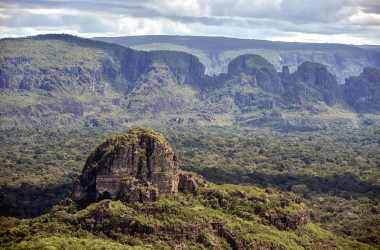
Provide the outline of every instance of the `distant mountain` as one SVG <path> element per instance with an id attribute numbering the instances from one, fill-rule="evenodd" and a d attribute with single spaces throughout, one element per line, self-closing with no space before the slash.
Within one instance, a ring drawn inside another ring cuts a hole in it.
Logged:
<path id="1" fill-rule="evenodd" d="M 348 77 L 360 74 L 364 67 L 380 67 L 380 51 L 378 46 L 356 46 L 336 44 L 300 43 L 280 42 L 249 39 L 242 39 L 219 37 L 185 36 L 173 36 L 156 35 L 152 36 L 136 36 L 114 37 L 99 37 L 94 39 L 102 41 L 109 42 L 136 49 L 148 51 L 155 50 L 170 50 L 187 52 L 197 56 L 201 62 L 205 65 L 207 74 L 218 74 L 222 72 L 226 72 L 229 62 L 234 58 L 243 54 L 255 54 L 263 56 L 276 67 L 277 71 L 281 70 L 282 66 L 289 66 L 290 71 L 295 71 L 298 65 L 306 61 L 315 62 L 323 64 L 337 77 L 339 83 L 344 83 L 345 79 Z"/>
<path id="2" fill-rule="evenodd" d="M 285 65 L 279 73 L 273 64 L 260 55 L 248 54 L 238 56 L 229 62 L 226 73 L 210 76 L 205 74 L 205 67 L 196 56 L 184 52 L 168 51 L 138 51 L 118 45 L 66 35 L 42 35 L 40 36 L 17 39 L 4 39 L 0 41 L 0 88 L 1 92 L 0 109 L 1 118 L 0 125 L 7 128 L 20 127 L 115 127 L 137 125 L 142 123 L 155 124 L 166 127 L 180 125 L 192 126 L 215 125 L 221 126 L 238 124 L 246 126 L 267 126 L 284 130 L 314 130 L 337 124 L 345 126 L 358 126 L 361 121 L 352 111 L 364 113 L 379 113 L 380 109 L 376 97 L 380 87 L 376 72 L 372 74 L 367 68 L 361 76 L 350 78 L 347 85 L 339 85 L 333 73 L 323 64 L 312 62 L 305 62 L 297 66 L 294 73 Z M 338 51 L 348 46 L 338 45 L 326 45 L 330 51 L 335 46 Z M 292 49 L 296 44 L 279 44 Z M 262 47 L 268 43 L 259 41 Z M 353 48 L 358 51 L 364 50 Z"/>

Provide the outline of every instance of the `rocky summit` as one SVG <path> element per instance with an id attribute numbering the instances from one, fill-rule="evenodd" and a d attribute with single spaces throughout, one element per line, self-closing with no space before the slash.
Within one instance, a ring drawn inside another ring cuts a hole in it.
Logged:
<path id="1" fill-rule="evenodd" d="M 84 167 L 82 174 L 74 188 L 73 199 L 84 205 L 103 199 L 112 198 L 120 199 L 128 202 L 145 201 L 154 201 L 162 194 L 176 194 L 178 190 L 195 192 L 198 185 L 191 174 L 179 171 L 176 156 L 167 141 L 161 134 L 149 129 L 137 127 L 131 129 L 125 134 L 114 135 L 96 148 L 88 158 Z"/>

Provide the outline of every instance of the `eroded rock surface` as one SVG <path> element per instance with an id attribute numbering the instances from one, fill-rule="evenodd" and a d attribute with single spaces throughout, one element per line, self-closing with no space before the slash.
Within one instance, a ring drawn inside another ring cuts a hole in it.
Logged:
<path id="1" fill-rule="evenodd" d="M 73 199 L 83 204 L 87 204 L 101 199 L 114 198 L 124 199 L 128 201 L 147 201 L 154 200 L 161 194 L 174 194 L 178 192 L 178 169 L 176 156 L 168 143 L 162 135 L 149 129 L 141 128 L 132 128 L 125 134 L 113 136 L 97 147 L 93 153 L 88 158 L 80 178 L 74 189 Z"/>
<path id="2" fill-rule="evenodd" d="M 196 194 L 200 186 L 206 185 L 205 184 L 205 180 L 200 176 L 194 173 L 185 171 L 180 171 L 179 176 L 178 189 L 180 192 L 187 193 L 191 193 Z"/>
<path id="3" fill-rule="evenodd" d="M 98 146 L 88 158 L 84 167 L 82 174 L 74 187 L 73 195 L 73 199 L 80 204 L 85 205 L 103 199 L 118 199 L 127 202 L 140 202 L 155 201 L 161 195 L 175 195 L 178 191 L 191 193 L 195 194 L 200 186 L 205 182 L 202 177 L 190 172 L 180 171 L 178 167 L 177 159 L 170 145 L 162 135 L 150 129 L 144 128 L 132 128 L 125 134 L 116 135 L 108 139 L 103 143 Z"/>

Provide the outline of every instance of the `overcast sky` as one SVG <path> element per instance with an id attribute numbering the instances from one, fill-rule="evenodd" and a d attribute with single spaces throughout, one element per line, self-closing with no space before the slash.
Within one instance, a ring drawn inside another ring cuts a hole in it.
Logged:
<path id="1" fill-rule="evenodd" d="M 67 33 L 86 37 L 101 36 L 146 35 L 160 34 L 179 35 L 205 35 L 305 42 L 333 42 L 355 44 L 380 44 L 380 0 L 80 0 L 76 1 L 60 0 L 0 0 L 0 37 L 14 37 L 32 35 L 44 33 Z"/>

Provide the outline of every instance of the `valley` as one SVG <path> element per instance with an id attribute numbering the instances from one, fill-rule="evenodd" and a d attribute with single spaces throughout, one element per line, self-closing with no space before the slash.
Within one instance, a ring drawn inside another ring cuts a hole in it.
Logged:
<path id="1" fill-rule="evenodd" d="M 217 55 L 232 53 L 231 58 L 212 68 L 206 58 L 187 48 L 185 52 L 156 50 L 140 51 L 120 46 L 125 45 L 145 50 L 152 41 L 113 44 L 66 35 L 42 35 L 35 37 L 0 40 L 0 197 L 1 225 L 0 240 L 15 242 L 25 238 L 29 243 L 21 243 L 16 249 L 28 249 L 28 244 L 38 250 L 44 240 L 59 248 L 63 237 L 73 244 L 113 244 L 117 250 L 127 246 L 153 248 L 158 240 L 169 249 L 179 242 L 167 236 L 173 229 L 169 224 L 191 226 L 195 216 L 201 229 L 208 220 L 222 221 L 228 230 L 238 232 L 241 242 L 256 242 L 259 249 L 374 249 L 380 247 L 380 151 L 380 73 L 378 52 L 357 48 L 350 48 L 369 60 L 351 71 L 352 62 L 349 56 L 341 74 L 337 77 L 338 65 L 323 65 L 321 62 L 297 61 L 274 62 L 252 48 L 246 48 L 242 54 L 219 49 Z M 147 205 L 100 201 L 83 210 L 69 204 L 62 204 L 62 200 L 71 196 L 73 184 L 80 175 L 87 158 L 93 149 L 112 134 L 124 133 L 137 126 L 150 127 L 162 133 L 170 143 L 178 158 L 180 169 L 197 173 L 210 183 L 196 196 L 181 193 L 177 198 L 169 197 Z M 289 230 L 278 229 L 246 202 L 268 196 L 268 203 L 279 209 L 282 198 L 297 209 L 303 206 L 308 207 L 310 222 L 306 226 Z M 217 246 L 229 249 L 231 245 L 217 233 L 220 227 L 214 226 L 185 241 L 196 249 Z M 120 216 L 126 216 L 142 227 L 153 227 L 152 240 L 148 242 L 143 233 L 137 237 L 121 235 L 112 228 Z M 163 213 L 140 216 L 150 209 Z M 95 217 L 102 212 L 107 220 L 100 222 Z M 238 191 L 245 193 L 241 200 L 235 197 Z M 59 231 L 50 236 L 48 227 Z M 296 44 L 275 45 L 295 48 Z M 80 227 L 85 229 L 77 234 L 71 234 Z M 160 41 L 159 49 L 170 42 Z M 195 49 L 210 52 L 193 44 Z M 32 218 L 28 223 L 19 218 Z M 178 44 L 173 38 L 170 43 Z"/>

